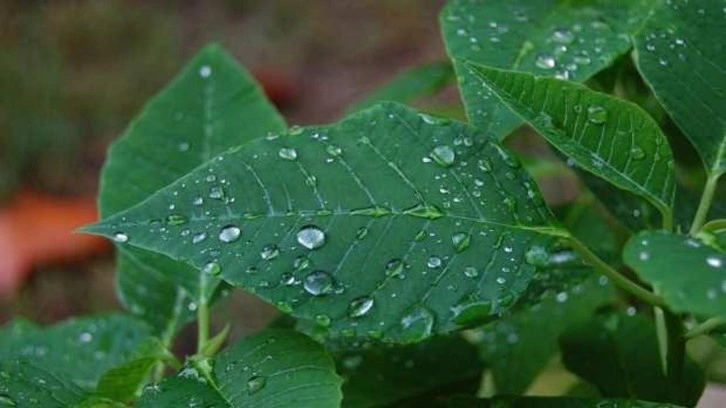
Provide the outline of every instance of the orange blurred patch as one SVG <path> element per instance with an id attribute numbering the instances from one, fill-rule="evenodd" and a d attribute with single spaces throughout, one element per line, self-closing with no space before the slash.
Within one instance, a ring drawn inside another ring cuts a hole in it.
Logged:
<path id="1" fill-rule="evenodd" d="M 110 248 L 110 243 L 99 237 L 73 232 L 76 228 L 97 220 L 97 211 L 94 197 L 80 197 L 64 198 L 51 196 L 29 191 L 20 191 L 6 205 L 0 208 L 0 297 L 7 297 L 14 293 L 35 267 L 62 262 L 71 262 L 78 261 Z"/>

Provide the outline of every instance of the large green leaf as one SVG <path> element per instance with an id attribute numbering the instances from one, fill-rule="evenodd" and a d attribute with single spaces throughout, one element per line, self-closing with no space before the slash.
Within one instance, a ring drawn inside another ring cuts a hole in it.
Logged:
<path id="1" fill-rule="evenodd" d="M 43 367 L 85 389 L 93 389 L 101 376 L 107 370 L 126 362 L 131 352 L 145 339 L 151 335 L 151 329 L 143 322 L 134 318 L 118 314 L 69 320 L 46 328 L 37 328 L 33 330 L 17 330 L 15 325 L 8 330 L 2 330 L 3 338 L 0 358 L 10 358 L 21 357 L 27 360 L 35 366 Z"/>
<path id="2" fill-rule="evenodd" d="M 214 362 L 202 362 L 186 367 L 175 376 L 167 379 L 156 385 L 148 386 L 136 406 L 158 408 L 187 406 L 224 407 L 242 407 L 246 408 L 261 407 L 339 407 L 342 397 L 340 389 L 342 381 L 335 372 L 335 365 L 319 344 L 301 334 L 291 331 L 269 329 L 244 339 L 217 355 Z"/>
<path id="3" fill-rule="evenodd" d="M 479 345 L 482 356 L 492 371 L 497 393 L 511 395 L 523 394 L 529 385 L 559 350 L 557 339 L 561 333 L 571 325 L 589 320 L 597 309 L 605 304 L 615 301 L 616 297 L 613 288 L 604 277 L 594 277 L 567 290 L 549 294 L 539 303 L 522 312 L 504 318 L 472 332 L 472 339 Z"/>
<path id="4" fill-rule="evenodd" d="M 623 256 L 626 263 L 636 271 L 640 277 L 651 284 L 675 312 L 691 313 L 703 316 L 726 316 L 726 253 L 722 250 L 709 246 L 698 240 L 685 236 L 657 231 L 647 231 L 631 238 L 624 250 Z"/>
<path id="5" fill-rule="evenodd" d="M 607 95 L 592 91 L 581 85 L 552 78 L 539 77 L 529 74 L 495 69 L 469 64 L 473 74 L 504 103 L 532 125 L 555 147 L 573 160 L 580 167 L 620 188 L 646 198 L 666 216 L 670 217 L 674 193 L 674 161 L 667 140 L 653 119 L 635 104 Z"/>
<path id="6" fill-rule="evenodd" d="M 668 2 L 658 1 L 658 5 L 635 37 L 635 58 L 637 66 L 659 100 L 678 126 L 695 146 L 710 173 L 719 174 L 726 171 L 726 51 L 722 38 L 726 37 L 726 15 L 723 10 L 724 4 L 722 0 L 705 0 L 693 1 L 677 0 Z"/>
<path id="7" fill-rule="evenodd" d="M 358 102 L 348 109 L 349 113 L 367 108 L 377 103 L 385 101 L 392 101 L 406 103 L 418 97 L 433 94 L 452 82 L 454 78 L 453 68 L 450 62 L 447 61 L 443 62 L 435 62 L 426 64 L 413 68 L 405 70 L 388 83 L 386 83 Z"/>
<path id="8" fill-rule="evenodd" d="M 121 138 L 112 145 L 101 177 L 100 208 L 104 217 L 129 208 L 221 152 L 274 131 L 284 131 L 284 121 L 266 99 L 252 77 L 218 46 L 212 45 L 203 49 L 168 86 L 152 99 L 134 120 Z M 124 237 L 120 235 L 115 238 L 119 244 L 117 281 L 119 295 L 125 305 L 134 313 L 144 317 L 168 339 L 188 317 L 200 298 L 208 298 L 215 283 L 209 282 L 206 288 L 200 287 L 199 273 L 189 265 L 123 244 Z"/>
<path id="9" fill-rule="evenodd" d="M 677 408 L 677 405 L 643 401 L 632 399 L 592 399 L 565 397 L 511 397 L 507 396 L 488 399 L 479 399 L 475 397 L 467 396 L 458 396 L 449 400 L 447 407 L 454 408 L 564 408 Z"/>
<path id="10" fill-rule="evenodd" d="M 540 247 L 559 231 L 552 227 L 552 218 L 535 185 L 516 160 L 496 143 L 464 124 L 436 119 L 393 103 L 379 105 L 332 126 L 294 129 L 287 135 L 254 142 L 214 159 L 133 208 L 85 229 L 90 232 L 111 236 L 123 231 L 130 244 L 161 252 L 176 259 L 184 259 L 254 293 L 299 318 L 314 321 L 329 328 L 331 336 L 382 338 L 394 342 L 415 342 L 435 333 L 449 332 L 504 311 L 527 291 L 536 269 L 525 261 L 529 246 Z M 205 200 L 204 205 L 195 205 L 196 199 L 220 188 L 227 200 Z M 183 215 L 186 222 L 180 225 L 155 224 L 173 214 Z M 193 231 L 189 237 L 180 233 L 185 230 Z"/>
<path id="11" fill-rule="evenodd" d="M 8 358 L 0 357 L 0 407 L 28 407 L 33 406 L 53 408 L 63 408 L 75 406 L 83 401 L 86 393 L 69 379 L 51 371 L 59 367 L 36 361 L 29 361 L 23 358 Z"/>
<path id="12" fill-rule="evenodd" d="M 686 358 L 683 372 L 680 379 L 665 377 L 662 370 L 654 325 L 642 315 L 630 315 L 623 313 L 610 313 L 600 315 L 588 322 L 571 328 L 560 339 L 565 366 L 571 371 L 595 385 L 606 398 L 630 398 L 673 403 L 689 406 L 695 405 L 701 394 L 705 384 L 703 371 L 690 358 Z"/>
<path id="13" fill-rule="evenodd" d="M 417 344 L 388 348 L 375 348 L 365 351 L 354 351 L 343 353 L 338 358 L 338 369 L 345 380 L 343 388 L 344 399 L 343 406 L 351 408 L 359 407 L 401 406 L 403 400 L 419 397 L 428 399 L 440 391 L 449 395 L 456 393 L 474 393 L 478 390 L 484 365 L 477 355 L 476 348 L 458 336 L 434 338 Z"/>
<path id="14" fill-rule="evenodd" d="M 488 131 L 495 137 L 502 138 L 523 121 L 499 102 L 489 89 L 483 88 L 462 61 L 466 60 L 493 67 L 516 70 L 578 81 L 583 81 L 607 66 L 630 48 L 629 34 L 638 23 L 648 2 L 636 0 L 562 2 L 555 0 L 478 1 L 474 0 L 455 0 L 449 2 L 442 12 L 440 20 L 448 54 L 454 61 L 467 114 L 471 123 Z"/>

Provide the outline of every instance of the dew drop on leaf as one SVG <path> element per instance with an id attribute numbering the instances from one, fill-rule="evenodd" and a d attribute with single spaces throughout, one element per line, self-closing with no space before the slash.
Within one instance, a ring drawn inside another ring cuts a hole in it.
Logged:
<path id="1" fill-rule="evenodd" d="M 3 394 L 0 394 L 0 407 L 16 407 L 17 405 L 15 401 L 8 396 Z"/>
<path id="2" fill-rule="evenodd" d="M 355 299 L 350 302 L 348 309 L 348 313 L 351 318 L 356 318 L 364 316 L 368 313 L 374 305 L 374 300 L 368 296 L 364 296 Z"/>
<path id="3" fill-rule="evenodd" d="M 394 258 L 387 262 L 385 268 L 385 276 L 396 276 L 400 275 L 403 271 L 405 265 L 403 261 L 399 258 Z"/>
<path id="4" fill-rule="evenodd" d="M 452 243 L 454 247 L 455 252 L 459 253 L 465 251 L 470 245 L 471 239 L 468 233 L 461 232 L 453 235 L 452 238 Z"/>
<path id="5" fill-rule="evenodd" d="M 723 266 L 723 260 L 715 256 L 711 256 L 706 259 L 707 264 L 715 268 L 718 268 Z"/>
<path id="6" fill-rule="evenodd" d="M 407 340 L 415 341 L 423 339 L 431 335 L 434 324 L 434 317 L 431 311 L 422 306 L 414 308 L 414 309 L 403 317 L 402 317 L 400 322 L 401 326 L 406 332 L 406 336 Z"/>
<path id="7" fill-rule="evenodd" d="M 319 248 L 325 244 L 326 237 L 324 232 L 319 228 L 312 225 L 302 227 L 297 234 L 297 240 L 300 244 L 306 248 L 311 250 Z"/>
<path id="8" fill-rule="evenodd" d="M 284 147 L 280 149 L 278 153 L 279 157 L 283 159 L 292 161 L 297 159 L 297 152 L 294 148 Z"/>
<path id="9" fill-rule="evenodd" d="M 219 186 L 215 186 L 210 188 L 210 190 L 209 197 L 216 200 L 220 200 L 224 199 L 225 195 L 225 194 L 224 190 L 220 187 Z"/>
<path id="10" fill-rule="evenodd" d="M 203 197 L 199 196 L 195 196 L 192 202 L 193 205 L 197 206 L 201 206 L 204 202 L 204 201 Z"/>
<path id="11" fill-rule="evenodd" d="M 202 232 L 201 233 L 195 234 L 192 238 L 192 242 L 193 244 L 197 244 L 205 240 L 207 236 L 206 233 Z"/>
<path id="12" fill-rule="evenodd" d="M 331 318 L 327 315 L 323 314 L 319 314 L 315 316 L 315 320 L 316 324 L 323 327 L 327 327 L 330 326 L 331 322 Z"/>
<path id="13" fill-rule="evenodd" d="M 212 73 L 212 69 L 211 67 L 207 65 L 203 65 L 199 70 L 199 74 L 202 78 L 206 78 L 210 77 Z"/>
<path id="14" fill-rule="evenodd" d="M 278 257 L 280 252 L 278 247 L 274 244 L 268 244 L 264 246 L 260 252 L 260 257 L 264 260 L 271 260 L 277 257 Z"/>
<path id="15" fill-rule="evenodd" d="M 128 241 L 129 239 L 128 235 L 122 232 L 116 232 L 115 234 L 114 232 L 113 239 L 114 241 L 120 243 L 124 243 Z"/>
<path id="16" fill-rule="evenodd" d="M 341 156 L 342 154 L 342 150 L 340 146 L 334 145 L 331 144 L 326 147 L 326 151 L 329 155 L 334 156 Z"/>
<path id="17" fill-rule="evenodd" d="M 553 69 L 556 64 L 555 58 L 551 54 L 541 53 L 536 56 L 535 65 L 540 68 L 545 69 Z"/>
<path id="18" fill-rule="evenodd" d="M 427 262 L 427 266 L 431 268 L 437 268 L 441 266 L 442 262 L 441 258 L 440 258 L 436 256 L 430 256 Z"/>
<path id="19" fill-rule="evenodd" d="M 301 126 L 297 125 L 294 125 L 289 128 L 288 134 L 292 136 L 297 136 L 303 133 L 305 131 L 304 130 Z"/>
<path id="20" fill-rule="evenodd" d="M 170 214 L 172 215 L 167 216 L 166 221 L 167 224 L 171 226 L 175 226 L 180 225 L 187 223 L 188 220 L 186 216 L 179 214 Z"/>
<path id="21" fill-rule="evenodd" d="M 241 234 L 241 229 L 235 225 L 230 224 L 223 227 L 220 231 L 218 235 L 219 240 L 225 243 L 230 243 L 238 240 Z"/>
<path id="22" fill-rule="evenodd" d="M 479 276 L 479 272 L 477 268 L 473 266 L 468 266 L 464 268 L 464 275 L 469 278 L 476 278 Z"/>
<path id="23" fill-rule="evenodd" d="M 367 235 L 369 231 L 367 227 L 361 227 L 357 230 L 356 234 L 356 238 L 359 240 L 360 240 L 364 239 Z"/>
<path id="24" fill-rule="evenodd" d="M 218 263 L 214 262 L 210 262 L 206 264 L 205 264 L 202 271 L 210 275 L 215 276 L 219 275 L 221 272 L 221 267 Z"/>
<path id="25" fill-rule="evenodd" d="M 247 382 L 247 390 L 249 395 L 252 395 L 258 392 L 264 388 L 266 384 L 266 377 L 262 376 L 252 376 Z"/>
<path id="26" fill-rule="evenodd" d="M 572 42 L 574 38 L 573 34 L 565 28 L 556 28 L 553 32 L 552 37 L 552 41 L 563 44 L 568 44 Z"/>
<path id="27" fill-rule="evenodd" d="M 439 145 L 434 148 L 431 153 L 431 158 L 438 164 L 444 167 L 449 167 L 454 164 L 455 158 L 455 153 L 451 147 L 446 145 Z"/>
<path id="28" fill-rule="evenodd" d="M 607 110 L 600 106 L 594 105 L 587 108 L 587 118 L 590 123 L 597 124 L 599 125 L 603 124 L 607 121 L 608 115 Z"/>
<path id="29" fill-rule="evenodd" d="M 305 276 L 303 285 L 306 292 L 313 296 L 321 296 L 326 295 L 332 292 L 334 284 L 332 276 L 327 272 L 320 270 L 316 270 Z"/>
<path id="30" fill-rule="evenodd" d="M 646 155 L 643 149 L 639 147 L 635 146 L 637 147 L 633 147 L 630 151 L 631 157 L 635 160 L 640 160 L 644 159 Z"/>

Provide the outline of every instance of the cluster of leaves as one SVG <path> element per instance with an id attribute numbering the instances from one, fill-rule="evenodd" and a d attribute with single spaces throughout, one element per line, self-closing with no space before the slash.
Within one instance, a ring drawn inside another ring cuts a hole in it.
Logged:
<path id="1" fill-rule="evenodd" d="M 43 329 L 19 320 L 4 328 L 0 343 L 0 403 L 12 406 L 122 405 L 131 402 L 138 406 L 381 406 L 386 405 L 636 407 L 694 405 L 704 389 L 704 373 L 685 353 L 686 340 L 707 333 L 720 342 L 726 310 L 725 219 L 719 219 L 718 179 L 726 170 L 726 54 L 718 40 L 726 35 L 726 4 L 720 0 L 680 1 L 501 1 L 451 0 L 440 14 L 443 34 L 451 61 L 406 72 L 339 122 L 324 126 L 288 127 L 246 72 L 216 45 L 203 49 L 168 87 L 153 99 L 111 149 L 102 175 L 100 199 L 103 220 L 85 230 L 114 239 L 118 250 L 118 294 L 130 313 L 76 320 Z M 588 188 L 574 204 L 551 211 L 535 184 L 537 163 L 549 160 L 528 158 L 526 167 L 505 145 L 505 137 L 525 121 L 555 149 Z M 235 287 L 257 295 L 292 319 L 221 350 L 227 333 L 209 334 L 210 306 Z M 591 386 L 585 397 L 521 397 L 558 352 L 566 368 Z M 458 82 L 469 123 L 460 122 L 401 105 L 420 93 L 433 93 L 455 78 Z M 700 201 L 677 175 L 686 168 L 670 150 L 685 135 L 703 162 L 705 180 Z M 197 318 L 198 352 L 181 363 L 167 350 L 181 326 Z M 177 374 L 162 378 L 167 366 Z"/>

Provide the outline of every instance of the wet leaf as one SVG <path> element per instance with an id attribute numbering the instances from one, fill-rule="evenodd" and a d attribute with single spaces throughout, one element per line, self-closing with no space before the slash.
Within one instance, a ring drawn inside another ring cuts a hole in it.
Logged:
<path id="1" fill-rule="evenodd" d="M 678 405 L 643 401 L 632 399 L 593 399 L 566 397 L 513 397 L 505 396 L 488 399 L 481 399 L 471 396 L 458 396 L 450 399 L 446 406 L 452 408 L 538 408 L 678 408 Z"/>
<path id="2" fill-rule="evenodd" d="M 243 339 L 221 353 L 211 362 L 187 366 L 174 377 L 170 377 L 155 385 L 148 386 L 137 403 L 138 407 L 165 407 L 188 406 L 194 403 L 202 406 L 239 407 L 294 406 L 338 407 L 342 398 L 340 377 L 336 374 L 333 362 L 319 344 L 301 334 L 291 331 L 269 329 Z"/>
<path id="3" fill-rule="evenodd" d="M 284 131 L 284 121 L 266 99 L 252 77 L 218 46 L 212 45 L 203 49 L 170 84 L 151 100 L 128 128 L 123 136 L 111 146 L 101 178 L 100 207 L 103 216 L 108 216 L 128 208 L 220 153 L 232 147 L 276 131 Z M 185 263 L 125 245 L 125 237 L 121 234 L 115 237 L 119 247 L 117 274 L 119 296 L 127 307 L 134 313 L 145 318 L 165 337 L 171 336 L 190 316 L 200 299 L 209 298 L 215 284 L 213 278 L 209 278 L 205 288 L 201 287 L 199 272 Z M 183 225 L 183 221 L 170 208 L 168 216 L 158 220 L 160 229 L 168 225 Z M 184 237 L 184 228 L 177 231 L 180 237 Z M 199 200 L 210 200 L 206 195 Z"/>
<path id="4" fill-rule="evenodd" d="M 639 398 L 645 400 L 672 403 L 687 406 L 694 406 L 702 393 L 705 383 L 704 374 L 692 359 L 686 358 L 681 381 L 665 377 L 662 370 L 658 349 L 655 326 L 645 317 L 637 314 L 632 316 L 622 313 L 609 313 L 600 315 L 586 323 L 570 328 L 560 339 L 565 366 L 571 371 L 596 386 L 605 398 Z"/>
<path id="5" fill-rule="evenodd" d="M 481 87 L 463 61 L 469 61 L 488 66 L 577 81 L 583 81 L 609 65 L 630 48 L 629 34 L 638 24 L 648 2 L 623 0 L 564 3 L 553 0 L 533 1 L 493 1 L 458 0 L 448 2 L 440 18 L 448 55 L 454 60 L 460 87 L 469 120 L 472 124 L 490 132 L 494 137 L 503 138 L 523 121 L 499 101 L 489 89 Z"/>
<path id="6" fill-rule="evenodd" d="M 94 389 L 103 372 L 126 362 L 131 352 L 145 339 L 151 335 L 151 329 L 140 320 L 119 314 L 112 314 L 103 316 L 71 319 L 46 328 L 38 328 L 30 330 L 19 330 L 16 324 L 0 332 L 4 340 L 0 343 L 0 358 L 23 358 L 34 366 L 43 367 L 85 389 Z"/>
<path id="7" fill-rule="evenodd" d="M 33 361 L 23 358 L 7 358 L 3 356 L 0 360 L 0 407 L 15 407 L 38 406 L 53 408 L 63 408 L 71 406 L 75 406 L 83 401 L 85 397 L 85 392 L 75 384 L 64 376 L 52 371 L 57 366 L 50 366 L 38 361 Z"/>
<path id="8" fill-rule="evenodd" d="M 671 217 L 674 194 L 674 161 L 668 142 L 653 119 L 635 104 L 607 95 L 592 91 L 579 84 L 510 71 L 506 71 L 475 65 L 468 65 L 479 80 L 507 105 L 527 121 L 556 148 L 569 157 L 580 167 L 620 188 L 647 199 L 667 217 Z"/>
<path id="9" fill-rule="evenodd" d="M 658 99 L 675 122 L 692 143 L 700 155 L 709 173 L 718 174 L 726 172 L 726 74 L 726 51 L 720 38 L 726 37 L 726 17 L 721 0 L 706 0 L 691 2 L 679 0 L 659 3 L 635 38 L 635 59 L 638 68 Z"/>
<path id="10" fill-rule="evenodd" d="M 625 248 L 623 255 L 625 262 L 644 280 L 650 283 L 672 309 L 677 312 L 697 314 L 706 317 L 726 316 L 726 254 L 723 250 L 707 245 L 699 240 L 685 236 L 658 231 L 645 231 L 631 238 Z"/>
<path id="11" fill-rule="evenodd" d="M 525 260 L 525 252 L 532 246 L 546 246 L 559 231 L 552 226 L 552 217 L 534 184 L 514 157 L 497 144 L 461 123 L 437 120 L 397 104 L 383 104 L 331 126 L 291 129 L 289 135 L 250 143 L 210 161 L 130 210 L 106 219 L 86 230 L 112 237 L 119 230 L 128 235 L 128 243 L 189 260 L 201 270 L 208 266 L 228 282 L 257 294 L 283 311 L 301 319 L 318 322 L 333 337 L 363 337 L 403 343 L 419 341 L 436 333 L 444 333 L 497 317 L 525 293 L 537 270 Z M 170 203 L 189 220 L 187 224 L 158 229 L 152 221 L 168 216 Z M 202 207 L 194 205 L 195 197 L 211 193 L 221 189 L 228 200 L 208 199 Z M 190 228 L 192 237 L 177 237 L 182 228 Z M 193 239 L 204 234 L 205 240 Z"/>

